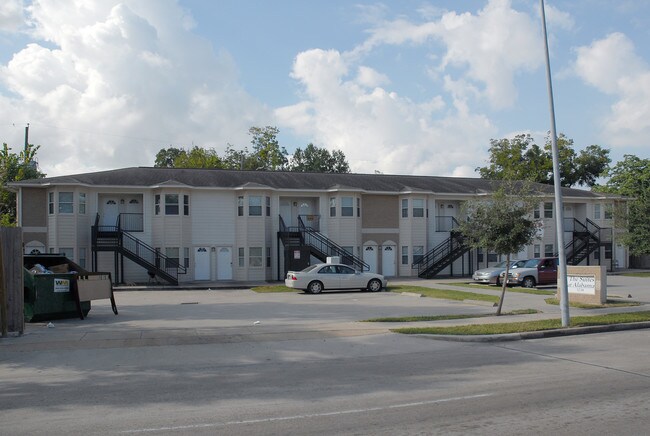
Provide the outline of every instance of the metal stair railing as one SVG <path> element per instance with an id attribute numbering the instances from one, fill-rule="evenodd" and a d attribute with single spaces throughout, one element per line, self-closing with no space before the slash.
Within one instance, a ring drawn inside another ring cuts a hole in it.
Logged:
<path id="1" fill-rule="evenodd" d="M 317 253 L 324 259 L 329 256 L 337 256 L 341 258 L 342 263 L 349 264 L 362 271 L 367 271 L 370 269 L 369 265 L 359 258 L 350 253 L 334 242 L 314 229 L 305 225 L 300 216 L 299 218 L 299 230 L 304 243 Z"/>
<path id="2" fill-rule="evenodd" d="M 176 260 L 158 251 L 126 231 L 122 230 L 120 217 L 119 215 L 115 226 L 107 225 L 99 225 L 99 214 L 96 215 L 95 225 L 91 228 L 93 248 L 94 251 L 115 251 L 127 257 L 147 270 L 174 284 L 178 284 L 178 274 L 186 274 L 187 269 Z"/>
<path id="3" fill-rule="evenodd" d="M 453 217 L 449 238 L 439 244 L 431 250 L 418 261 L 412 264 L 412 268 L 418 270 L 418 277 L 427 278 L 432 277 L 450 264 L 459 257 L 468 251 L 470 247 L 464 243 L 464 236 L 456 230 L 459 224 L 457 220 Z"/>

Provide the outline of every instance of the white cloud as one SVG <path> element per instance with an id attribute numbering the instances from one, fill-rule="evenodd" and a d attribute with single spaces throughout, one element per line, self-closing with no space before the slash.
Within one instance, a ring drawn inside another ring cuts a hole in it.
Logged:
<path id="1" fill-rule="evenodd" d="M 605 38 L 595 41 L 591 45 L 580 47 L 576 50 L 577 54 L 574 66 L 574 72 L 587 83 L 604 93 L 613 96 L 616 100 L 612 105 L 609 115 L 603 122 L 603 133 L 608 142 L 613 146 L 639 146 L 647 144 L 647 139 L 650 134 L 650 68 L 644 60 L 636 54 L 634 45 L 630 39 L 621 33 L 612 33 Z"/>
<path id="2" fill-rule="evenodd" d="M 3 0 L 0 4 L 0 31 L 10 32 L 14 32 L 23 26 L 24 20 L 22 0 Z"/>
<path id="3" fill-rule="evenodd" d="M 378 170 L 386 173 L 449 174 L 450 168 L 458 167 L 463 174 L 467 173 L 467 164 L 484 148 L 483 139 L 496 131 L 485 116 L 476 115 L 454 108 L 447 110 L 441 98 L 437 97 L 421 103 L 417 103 L 380 87 L 365 88 L 347 74 L 352 67 L 341 53 L 331 50 L 311 50 L 299 54 L 295 62 L 292 75 L 305 89 L 305 100 L 298 104 L 278 109 L 276 113 L 279 121 L 297 132 L 309 134 L 318 145 L 343 150 L 354 171 L 368 173 Z"/>
<path id="4" fill-rule="evenodd" d="M 192 27 L 192 19 L 172 0 L 102 1 L 39 0 L 28 8 L 34 36 L 51 44 L 31 44 L 14 55 L 7 65 L 0 67 L 1 79 L 12 94 L 0 99 L 0 116 L 17 123 L 31 122 L 30 142 L 42 145 L 38 155 L 41 167 L 50 175 L 134 165 L 152 165 L 155 152 L 168 145 L 189 146 L 193 142 L 223 150 L 228 142 L 243 147 L 250 141 L 247 131 L 250 126 L 272 124 L 270 112 L 243 90 L 233 61 L 227 53 L 215 53 L 208 42 L 187 31 Z M 14 129 L 13 143 L 20 143 L 21 129 Z"/>

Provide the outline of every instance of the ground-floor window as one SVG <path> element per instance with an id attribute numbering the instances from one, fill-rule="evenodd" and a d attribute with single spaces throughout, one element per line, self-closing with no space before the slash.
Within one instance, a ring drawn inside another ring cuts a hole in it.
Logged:
<path id="1" fill-rule="evenodd" d="M 249 250 L 249 267 L 254 268 L 260 268 L 263 266 L 262 259 L 262 247 L 250 247 Z"/>
<path id="2" fill-rule="evenodd" d="M 271 267 L 271 247 L 266 247 L 266 267 L 269 268 Z"/>
<path id="3" fill-rule="evenodd" d="M 86 268 L 86 248 L 85 248 L 81 247 L 83 248 L 79 248 L 79 258 L 78 260 L 79 266 L 83 267 L 81 268 Z"/>
<path id="4" fill-rule="evenodd" d="M 180 260 L 179 253 L 179 247 L 166 247 L 165 250 L 165 254 L 167 257 L 166 264 L 166 268 L 172 268 L 178 265 L 179 265 Z"/>
<path id="5" fill-rule="evenodd" d="M 413 249 L 413 263 L 417 263 L 422 260 L 424 253 L 424 247 L 422 246 L 414 246 Z"/>
<path id="6" fill-rule="evenodd" d="M 408 246 L 402 246 L 401 255 L 401 261 L 402 265 L 408 265 Z"/>
<path id="7" fill-rule="evenodd" d="M 533 250 L 533 257 L 536 258 L 540 258 L 541 256 L 541 245 L 539 244 L 535 244 Z"/>
<path id="8" fill-rule="evenodd" d="M 239 247 L 238 250 L 238 266 L 242 268 L 245 266 L 245 251 L 243 247 Z"/>
<path id="9" fill-rule="evenodd" d="M 554 245 L 552 244 L 545 244 L 545 257 L 553 257 L 554 255 Z"/>
<path id="10" fill-rule="evenodd" d="M 184 250 L 184 260 L 183 265 L 185 268 L 189 268 L 190 256 L 190 249 L 189 247 L 185 247 Z"/>

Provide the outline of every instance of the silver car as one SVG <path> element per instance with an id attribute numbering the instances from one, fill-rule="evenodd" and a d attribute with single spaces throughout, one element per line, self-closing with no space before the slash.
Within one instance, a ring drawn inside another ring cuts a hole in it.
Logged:
<path id="1" fill-rule="evenodd" d="M 492 285 L 501 285 L 500 274 L 505 271 L 506 267 L 506 261 L 503 261 L 491 267 L 482 269 L 475 271 L 472 277 L 474 281 L 480 283 L 484 283 Z M 514 260 L 510 262 L 510 270 L 522 267 L 525 264 L 526 260 Z"/>
<path id="2" fill-rule="evenodd" d="M 317 294 L 324 290 L 351 289 L 358 289 L 376 292 L 381 290 L 387 286 L 387 281 L 382 275 L 373 273 L 356 271 L 348 265 L 340 264 L 317 264 L 308 267 L 301 271 L 289 271 L 286 276 L 285 281 L 286 286 L 292 288 L 306 290 L 307 292 Z"/>

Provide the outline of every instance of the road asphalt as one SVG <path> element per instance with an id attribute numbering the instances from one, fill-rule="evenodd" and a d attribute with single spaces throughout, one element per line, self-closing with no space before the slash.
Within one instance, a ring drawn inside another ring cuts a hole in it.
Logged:
<path id="1" fill-rule="evenodd" d="M 361 322 L 368 319 L 391 316 L 461 314 L 488 314 L 496 311 L 492 304 L 476 301 L 462 302 L 421 297 L 417 294 L 382 292 L 376 293 L 352 291 L 323 293 L 316 295 L 300 293 L 255 293 L 250 287 L 269 283 L 194 283 L 181 287 L 117 287 L 115 293 L 119 314 L 114 316 L 108 300 L 93 301 L 91 310 L 85 320 L 66 319 L 27 324 L 23 335 L 12 334 L 0 340 L 0 350 L 23 351 L 65 349 L 138 347 L 169 345 L 252 342 L 342 337 L 384 334 L 395 328 L 418 326 L 439 326 L 528 321 L 561 317 L 561 307 L 544 303 L 547 296 L 507 292 L 502 309 L 504 313 L 517 309 L 537 309 L 539 313 L 527 315 L 511 315 L 430 322 L 407 323 Z M 641 302 L 641 306 L 597 309 L 570 309 L 570 316 L 576 316 L 647 310 L 650 299 L 650 279 L 611 274 L 608 278 L 608 298 Z M 505 341 L 636 328 L 650 328 L 649 323 L 641 323 L 567 329 L 506 335 L 466 336 L 419 335 L 428 338 L 464 341 Z M 388 285 L 405 284 L 428 287 L 445 288 L 498 295 L 501 289 L 467 289 L 467 279 L 408 280 L 394 279 Z"/>

